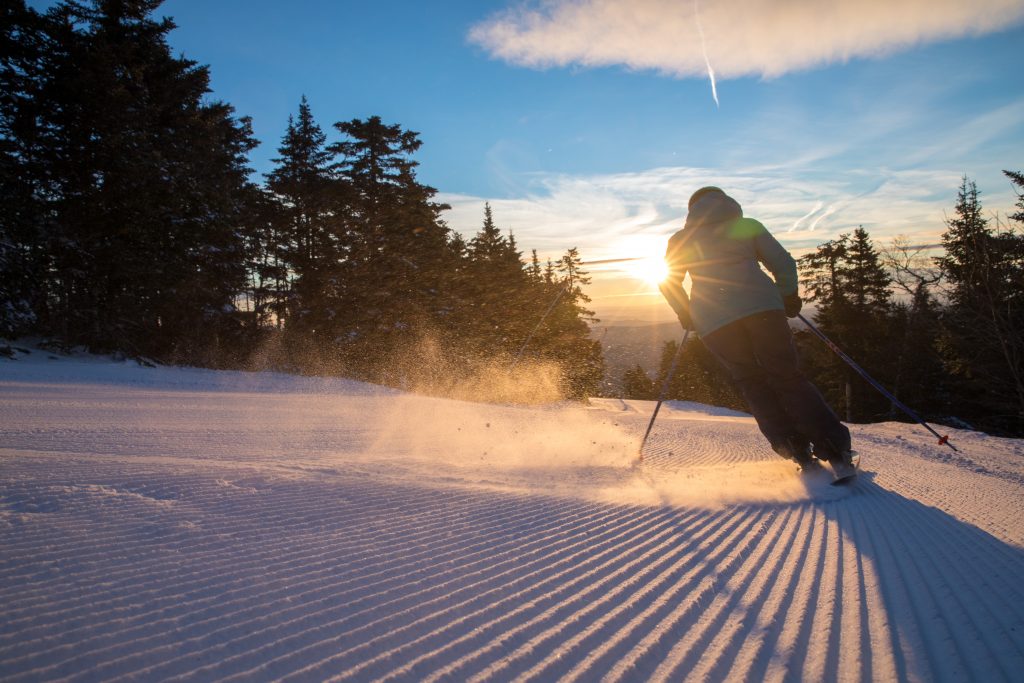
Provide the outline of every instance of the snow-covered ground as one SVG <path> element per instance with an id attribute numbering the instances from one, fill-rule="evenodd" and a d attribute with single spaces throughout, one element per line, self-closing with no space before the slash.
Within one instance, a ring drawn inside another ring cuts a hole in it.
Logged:
<path id="1" fill-rule="evenodd" d="M 961 455 L 940 447 L 920 428 L 897 423 L 852 428 L 865 472 L 850 489 L 804 481 L 765 447 L 750 417 L 691 404 L 670 404 L 661 413 L 642 468 L 630 467 L 653 404 L 600 399 L 589 406 L 505 407 L 419 397 L 343 380 L 162 368 L 37 352 L 0 362 L 0 680 L 507 680 L 1024 680 L 1024 442 L 954 431 Z"/>

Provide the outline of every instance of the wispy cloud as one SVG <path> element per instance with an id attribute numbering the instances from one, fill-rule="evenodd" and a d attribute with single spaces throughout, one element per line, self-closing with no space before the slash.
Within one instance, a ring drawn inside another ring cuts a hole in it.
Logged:
<path id="1" fill-rule="evenodd" d="M 494 16 L 470 29 L 470 40 L 488 50 L 494 56 L 516 64 L 534 67 L 623 65 L 636 69 L 651 69 L 678 77 L 705 76 L 714 63 L 714 72 L 720 79 L 750 75 L 772 76 L 856 58 L 882 55 L 922 43 L 968 35 L 979 35 L 1009 27 L 1024 18 L 1024 4 L 1018 0 L 830 0 L 721 0 L 694 5 L 676 0 L 546 0 L 542 3 L 520 4 Z"/>
<path id="2" fill-rule="evenodd" d="M 504 230 L 512 230 L 523 250 L 537 249 L 541 256 L 557 256 L 569 247 L 578 246 L 587 260 L 609 259 L 647 255 L 624 252 L 645 240 L 663 240 L 683 224 L 689 194 L 706 183 L 723 187 L 743 205 L 745 213 L 760 220 L 786 245 L 798 253 L 863 225 L 877 241 L 886 242 L 900 233 L 916 241 L 934 242 L 945 229 L 943 219 L 954 203 L 961 172 L 950 170 L 853 170 L 823 179 L 794 175 L 785 169 L 759 169 L 731 172 L 702 168 L 676 167 L 652 169 L 644 172 L 585 176 L 533 174 L 531 189 L 515 199 L 489 199 L 497 224 Z M 450 227 L 469 237 L 481 228 L 485 198 L 444 193 L 439 198 L 453 206 L 445 217 Z M 1009 195 L 998 199 L 1007 205 L 989 204 L 986 208 L 1006 211 L 1013 202 Z"/>
<path id="3" fill-rule="evenodd" d="M 624 259 L 648 257 L 662 252 L 668 236 L 682 226 L 690 193 L 705 183 L 723 187 L 742 204 L 745 214 L 761 220 L 796 257 L 805 254 L 825 242 L 862 225 L 880 247 L 887 247 L 895 236 L 904 235 L 916 244 L 937 244 L 945 228 L 944 219 L 952 211 L 961 177 L 957 170 L 867 169 L 833 173 L 823 179 L 776 167 L 727 172 L 706 168 L 672 167 L 633 173 L 581 176 L 532 174 L 530 189 L 515 198 L 493 199 L 445 193 L 438 197 L 453 207 L 444 217 L 452 228 L 470 238 L 482 226 L 484 201 L 490 201 L 496 222 L 503 231 L 512 230 L 525 254 L 536 248 L 541 259 L 556 259 L 569 247 L 578 247 L 594 278 L 588 290 L 599 317 L 670 321 L 673 315 L 656 291 L 639 279 Z M 1010 190 L 985 194 L 985 210 L 1005 213 L 1016 201 Z"/>
<path id="4" fill-rule="evenodd" d="M 968 159 L 980 148 L 994 141 L 1002 141 L 1017 131 L 1024 131 L 1024 98 L 1019 98 L 996 109 L 977 114 L 956 126 L 942 131 L 936 142 L 918 149 L 905 160 L 909 163 L 921 163 L 954 158 Z"/>

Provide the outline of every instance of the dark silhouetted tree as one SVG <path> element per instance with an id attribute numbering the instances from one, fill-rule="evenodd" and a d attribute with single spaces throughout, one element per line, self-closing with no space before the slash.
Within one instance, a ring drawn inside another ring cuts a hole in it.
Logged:
<path id="1" fill-rule="evenodd" d="M 332 155 L 326 150 L 326 136 L 315 121 L 307 99 L 302 96 L 297 117 L 290 117 L 273 169 L 267 176 L 267 187 L 276 201 L 277 210 L 270 220 L 266 253 L 268 273 L 285 279 L 277 283 L 277 291 L 286 293 L 287 299 L 278 298 L 273 303 L 275 316 L 286 319 L 288 331 L 295 337 L 308 336 L 313 343 L 329 344 L 337 332 L 334 323 L 336 316 L 330 298 L 333 282 L 341 261 L 346 255 L 347 242 L 343 227 L 343 186 L 332 171 Z"/>
<path id="2" fill-rule="evenodd" d="M 1011 230 L 995 231 L 984 216 L 976 184 L 965 177 L 959 189 L 953 217 L 947 221 L 947 229 L 942 238 L 945 254 L 937 260 L 949 286 L 949 306 L 944 319 L 947 368 L 958 381 L 962 395 L 973 408 L 970 419 L 987 428 L 1021 433 L 1024 429 L 1024 290 L 1024 236 Z"/>
<path id="3" fill-rule="evenodd" d="M 2 231 L 21 264 L 34 273 L 37 295 L 32 302 L 40 333 L 58 335 L 65 345 L 84 344 L 95 350 L 120 349 L 137 353 L 194 358 L 209 351 L 236 349 L 241 322 L 234 301 L 245 285 L 243 242 L 238 230 L 249 189 L 246 154 L 255 145 L 247 119 L 236 119 L 231 106 L 209 99 L 209 69 L 172 53 L 166 39 L 175 24 L 150 17 L 160 3 L 155 0 L 60 2 L 42 15 L 20 5 L 5 11 L 4 79 L 15 89 L 3 99 L 4 171 L 16 173 L 18 181 L 3 180 L 4 193 L 12 196 L 20 213 Z"/>
<path id="4" fill-rule="evenodd" d="M 623 375 L 623 396 L 628 399 L 650 400 L 656 398 L 656 388 L 654 382 L 643 368 L 638 363 L 631 368 L 625 371 Z"/>
<path id="5" fill-rule="evenodd" d="M 529 277 L 525 270 L 513 236 L 504 236 L 495 223 L 490 205 L 485 203 L 483 224 L 480 231 L 469 241 L 467 255 L 468 261 L 463 286 L 469 305 L 464 309 L 463 341 L 478 353 L 490 355 L 513 355 L 528 333 L 530 311 L 537 306 L 532 304 Z"/>
<path id="6" fill-rule="evenodd" d="M 699 339 L 692 334 L 683 350 L 674 375 L 669 381 L 668 399 L 690 401 L 737 410 L 747 411 L 746 404 L 730 380 L 727 373 Z M 658 375 L 657 386 L 661 386 L 671 367 L 672 360 L 678 348 L 679 342 L 669 341 L 663 346 Z"/>
<path id="7" fill-rule="evenodd" d="M 817 304 L 816 321 L 821 330 L 878 380 L 887 383 L 895 372 L 890 346 L 892 303 L 889 288 L 891 279 L 865 230 L 859 228 L 850 236 L 845 234 L 820 246 L 817 250 L 800 259 L 801 282 L 806 300 Z M 890 405 L 855 372 L 822 345 L 803 345 L 811 366 L 817 370 L 814 379 L 832 405 L 844 406 L 846 420 L 868 420 L 890 412 Z"/>
<path id="8" fill-rule="evenodd" d="M 891 390 L 894 395 L 927 419 L 943 418 L 955 413 L 950 383 L 944 370 L 941 353 L 941 307 L 935 293 L 942 276 L 932 259 L 923 255 L 928 247 L 912 246 L 904 237 L 897 237 L 883 255 L 884 264 L 893 277 L 893 287 L 903 295 L 894 305 L 893 328 L 893 345 L 895 368 Z M 890 418 L 905 419 L 894 404 L 890 411 Z"/>
<path id="9" fill-rule="evenodd" d="M 447 279 L 457 260 L 449 240 L 449 230 L 439 216 L 449 206 L 433 201 L 436 189 L 419 183 L 414 172 L 418 164 L 411 156 L 422 146 L 417 133 L 383 123 L 379 116 L 334 124 L 345 139 L 328 147 L 339 159 L 334 168 L 348 186 L 348 210 L 344 218 L 347 249 L 329 298 L 330 311 L 345 334 L 336 339 L 350 363 L 366 370 L 369 349 L 375 359 L 409 341 L 413 333 L 436 326 L 445 326 L 451 307 Z M 390 370 L 377 364 L 376 374 Z"/>

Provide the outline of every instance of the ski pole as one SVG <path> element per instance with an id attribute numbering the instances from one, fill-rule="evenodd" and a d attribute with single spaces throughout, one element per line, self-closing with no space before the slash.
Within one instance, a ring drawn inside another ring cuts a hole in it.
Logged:
<path id="1" fill-rule="evenodd" d="M 938 439 L 938 444 L 948 446 L 955 452 L 960 452 L 949 440 L 948 435 L 942 436 L 912 410 L 900 401 L 874 379 L 803 315 L 798 313 L 797 317 L 836 354 L 877 390 L 919 424 L 924 427 Z"/>
<path id="2" fill-rule="evenodd" d="M 650 434 L 661 406 L 664 401 L 668 391 L 671 379 L 674 375 L 684 347 L 690 334 L 690 330 L 686 329 L 682 341 L 677 348 L 671 363 L 670 368 L 663 382 L 659 397 L 654 411 L 648 425 L 640 446 L 638 461 L 643 462 L 643 449 Z"/>

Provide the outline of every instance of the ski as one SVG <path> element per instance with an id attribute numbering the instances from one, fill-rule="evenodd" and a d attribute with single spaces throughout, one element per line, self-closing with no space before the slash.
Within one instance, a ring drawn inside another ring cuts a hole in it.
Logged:
<path id="1" fill-rule="evenodd" d="M 860 459 L 858 455 L 854 454 L 850 464 L 844 463 L 830 463 L 834 474 L 835 478 L 831 483 L 832 486 L 842 486 L 851 484 L 858 478 Z"/>

